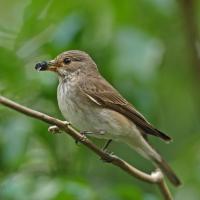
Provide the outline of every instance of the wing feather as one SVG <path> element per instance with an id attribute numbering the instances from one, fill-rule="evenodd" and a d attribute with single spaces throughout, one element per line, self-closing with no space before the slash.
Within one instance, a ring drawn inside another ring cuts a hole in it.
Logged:
<path id="1" fill-rule="evenodd" d="M 170 141 L 171 139 L 169 136 L 155 128 L 146 120 L 144 116 L 137 111 L 134 107 L 119 94 L 116 89 L 113 88 L 106 80 L 99 76 L 97 77 L 88 77 L 86 82 L 83 79 L 79 85 L 80 88 L 89 99 L 98 105 L 114 110 L 122 114 L 132 121 L 141 131 L 142 129 L 142 134 L 148 135 L 148 134 L 156 136 L 161 138 L 166 141 Z"/>

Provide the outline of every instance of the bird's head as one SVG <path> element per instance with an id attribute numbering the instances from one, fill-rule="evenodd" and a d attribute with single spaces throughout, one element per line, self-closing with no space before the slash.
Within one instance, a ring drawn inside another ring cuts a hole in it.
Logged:
<path id="1" fill-rule="evenodd" d="M 60 54 L 54 59 L 49 61 L 44 61 L 40 62 L 35 65 L 35 69 L 39 71 L 52 71 L 57 73 L 60 77 L 64 77 L 68 75 L 77 71 L 85 72 L 86 73 L 97 69 L 96 65 L 90 56 L 86 53 L 82 51 L 76 50 L 69 50 L 71 51 L 67 51 Z"/>

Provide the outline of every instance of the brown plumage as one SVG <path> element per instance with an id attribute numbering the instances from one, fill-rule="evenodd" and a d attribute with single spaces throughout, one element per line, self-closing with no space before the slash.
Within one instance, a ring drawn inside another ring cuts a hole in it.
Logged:
<path id="1" fill-rule="evenodd" d="M 172 183 L 176 186 L 182 184 L 176 175 L 167 163 L 156 150 L 155 151 L 146 140 L 147 135 L 153 135 L 170 142 L 171 138 L 157 129 L 146 120 L 143 115 L 138 112 L 133 106 L 120 95 L 118 91 L 111 86 L 100 74 L 95 63 L 87 53 L 81 51 L 73 50 L 62 53 L 53 60 L 46 62 L 41 62 L 36 65 L 36 69 L 45 71 L 46 70 L 52 71 L 57 73 L 59 78 L 59 83 L 57 91 L 58 104 L 61 111 L 66 120 L 70 121 L 79 131 L 89 131 L 94 133 L 93 136 L 104 139 L 110 139 L 128 144 L 132 148 L 144 157 L 153 161 L 165 174 Z"/>
<path id="2" fill-rule="evenodd" d="M 171 141 L 171 138 L 167 135 L 155 128 L 146 120 L 144 116 L 137 111 L 134 107 L 119 94 L 117 90 L 115 90 L 106 80 L 99 76 L 89 76 L 87 80 L 85 82 L 84 78 L 80 83 L 79 86 L 81 89 L 83 91 L 88 95 L 95 99 L 102 106 L 107 108 L 112 109 L 122 114 L 128 118 L 136 124 L 139 129 L 141 129 L 141 130 L 144 135 L 146 134 L 153 135 L 159 137 L 165 141 Z"/>

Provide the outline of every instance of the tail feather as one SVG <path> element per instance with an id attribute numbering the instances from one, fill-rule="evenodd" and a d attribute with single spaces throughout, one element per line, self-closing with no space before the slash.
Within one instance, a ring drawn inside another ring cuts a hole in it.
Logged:
<path id="1" fill-rule="evenodd" d="M 181 185 L 181 182 L 175 173 L 167 163 L 153 147 L 144 139 L 145 138 L 140 136 L 142 135 L 137 135 L 140 137 L 135 137 L 137 136 L 136 133 L 134 139 L 132 135 L 132 137 L 128 139 L 126 138 L 124 142 L 126 142 L 130 147 L 134 149 L 141 155 L 145 158 L 148 159 L 152 160 L 161 170 L 166 176 L 173 185 L 177 186 Z"/>
<path id="2" fill-rule="evenodd" d="M 172 138 L 166 134 L 162 132 L 157 129 L 155 129 L 159 137 L 165 141 L 168 142 L 172 141 Z"/>
<path id="3" fill-rule="evenodd" d="M 167 177 L 172 184 L 178 187 L 179 186 L 181 185 L 181 181 L 180 180 L 171 168 L 164 159 L 162 159 L 159 161 L 155 159 L 154 160 L 154 161 L 156 164 Z"/>

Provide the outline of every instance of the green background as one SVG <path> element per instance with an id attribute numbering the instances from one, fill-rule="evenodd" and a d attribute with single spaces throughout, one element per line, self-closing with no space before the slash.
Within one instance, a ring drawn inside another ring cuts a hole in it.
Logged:
<path id="1" fill-rule="evenodd" d="M 199 29 L 198 24 L 200 17 L 200 6 L 197 1 L 151 0 L 101 0 L 97 1 L 87 0 L 66 1 L 56 0 L 45 1 L 41 0 L 28 0 L 14 1 L 10 0 L 1 2 L 0 11 L 0 94 L 10 98 L 22 104 L 58 118 L 63 119 L 57 106 L 56 89 L 58 82 L 56 75 L 52 73 L 38 73 L 34 70 L 34 66 L 38 61 L 51 59 L 61 52 L 71 49 L 80 49 L 88 52 L 96 62 L 102 75 L 108 80 L 157 127 L 170 135 L 174 140 L 171 144 L 166 144 L 157 138 L 151 137 L 150 141 L 175 170 L 185 185 L 177 189 L 169 186 L 176 200 L 200 200 L 200 108 L 199 104 L 200 62 L 195 56 L 200 55 L 200 46 L 194 33 Z M 65 134 L 55 135 L 50 135 L 47 131 L 48 126 L 40 121 L 32 119 L 0 106 L 0 199 L 5 200 L 110 200 L 155 200 L 162 199 L 156 186 L 136 180 L 114 166 L 105 163 L 82 145 L 76 145 L 73 139 Z M 149 172 L 154 169 L 151 163 L 143 159 L 125 145 L 117 143 L 112 143 L 110 148 L 115 154 L 125 159 L 140 169 Z M 102 146 L 105 141 L 93 140 L 97 145 Z M 194 4 L 194 10 L 189 14 L 190 5 Z M 189 19 L 197 22 L 193 24 L 186 21 Z M 191 13 L 196 15 L 193 20 Z"/>

